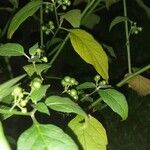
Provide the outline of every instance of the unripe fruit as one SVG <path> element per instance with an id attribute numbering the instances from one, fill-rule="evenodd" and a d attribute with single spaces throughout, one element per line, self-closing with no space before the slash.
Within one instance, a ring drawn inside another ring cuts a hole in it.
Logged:
<path id="1" fill-rule="evenodd" d="M 67 77 L 64 77 L 64 81 L 68 83 L 70 83 L 71 79 L 69 76 L 65 76 Z"/>
<path id="2" fill-rule="evenodd" d="M 39 89 L 41 87 L 42 81 L 40 78 L 35 78 L 31 83 L 31 87 L 35 89 Z"/>
<path id="3" fill-rule="evenodd" d="M 20 96 L 18 95 L 22 94 L 22 88 L 18 86 L 16 87 L 15 87 L 12 93 L 12 95 Z"/>
<path id="4" fill-rule="evenodd" d="M 27 101 L 26 100 L 22 100 L 20 103 L 21 108 L 22 107 L 25 107 L 27 103 Z"/>
<path id="5" fill-rule="evenodd" d="M 73 97 L 75 100 L 78 100 L 78 95 L 77 95 Z"/>
<path id="6" fill-rule="evenodd" d="M 106 85 L 108 83 L 104 80 L 100 82 L 100 85 Z"/>
<path id="7" fill-rule="evenodd" d="M 74 78 L 71 78 L 70 83 L 73 85 L 75 85 L 76 81 Z"/>
<path id="8" fill-rule="evenodd" d="M 70 94 L 72 97 L 77 96 L 77 91 L 75 89 L 71 89 L 73 90 L 70 90 Z"/>
<path id="9" fill-rule="evenodd" d="M 94 78 L 94 79 L 97 83 L 101 78 L 101 76 L 100 75 L 96 75 Z"/>

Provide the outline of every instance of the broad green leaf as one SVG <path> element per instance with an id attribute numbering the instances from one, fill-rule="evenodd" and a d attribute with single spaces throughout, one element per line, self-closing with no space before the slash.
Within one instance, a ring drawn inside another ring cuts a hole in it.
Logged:
<path id="1" fill-rule="evenodd" d="M 80 26 L 81 16 L 81 11 L 77 9 L 72 9 L 74 10 L 71 10 L 67 12 L 63 15 L 62 14 L 61 19 L 65 19 L 75 28 L 76 28 Z"/>
<path id="2" fill-rule="evenodd" d="M 11 150 L 9 145 L 6 139 L 4 134 L 3 129 L 1 122 L 0 123 L 0 150 Z"/>
<path id="3" fill-rule="evenodd" d="M 120 16 L 116 16 L 118 17 L 114 18 L 110 25 L 109 30 L 110 32 L 112 28 L 116 25 L 121 22 L 127 21 L 131 21 L 126 17 Z"/>
<path id="4" fill-rule="evenodd" d="M 93 29 L 94 26 L 99 23 L 100 19 L 100 17 L 98 15 L 94 14 L 89 14 L 89 15 L 85 17 L 81 23 L 81 25 L 82 25 L 90 29 Z"/>
<path id="5" fill-rule="evenodd" d="M 0 46 L 0 56 L 20 56 L 24 55 L 24 49 L 20 44 L 16 43 L 6 43 L 8 44 L 4 44 Z"/>
<path id="6" fill-rule="evenodd" d="M 48 64 L 36 64 L 35 67 L 36 65 L 36 69 L 33 64 L 29 64 L 31 65 L 27 65 L 22 68 L 26 71 L 29 76 L 31 76 L 35 73 L 37 73 L 39 75 L 45 70 L 49 69 L 51 66 Z"/>
<path id="7" fill-rule="evenodd" d="M 72 45 L 73 46 L 75 51 L 80 55 L 82 59 L 86 61 L 88 63 L 92 65 L 93 65 L 96 70 L 103 78 L 103 79 L 108 80 L 108 58 L 105 52 L 100 44 L 94 39 L 92 35 L 83 30 L 79 29 L 72 29 L 69 34 Z"/>
<path id="8" fill-rule="evenodd" d="M 104 102 L 115 112 L 121 116 L 124 121 L 128 116 L 128 105 L 126 99 L 124 95 L 118 91 L 114 89 L 106 89 L 104 90 L 100 90 L 99 93 Z"/>
<path id="9" fill-rule="evenodd" d="M 42 102 L 38 102 L 40 103 L 37 103 L 36 108 L 39 112 L 44 113 L 48 115 L 50 115 L 49 110 L 45 103 Z"/>
<path id="10" fill-rule="evenodd" d="M 36 44 L 32 46 L 29 50 L 29 54 L 32 56 L 33 54 L 33 56 L 37 53 L 37 49 L 39 46 L 37 42 Z"/>
<path id="11" fill-rule="evenodd" d="M 0 113 L 0 118 L 1 120 L 5 120 L 12 116 L 14 114 L 5 114 L 1 113 L 1 110 Z M 0 109 L 3 110 L 10 110 L 10 107 L 2 105 L 0 105 Z"/>
<path id="12" fill-rule="evenodd" d="M 48 125 L 38 124 L 34 124 L 33 126 L 28 129 L 23 133 L 22 134 L 19 138 L 17 145 L 18 146 L 17 150 L 78 150 L 77 146 L 76 145 L 72 139 L 66 134 L 63 131 L 63 130 L 56 126 L 50 124 Z"/>
<path id="13" fill-rule="evenodd" d="M 106 150 L 107 141 L 107 137 L 106 132 L 102 124 L 97 120 L 94 117 L 90 116 L 84 122 L 84 119 L 80 116 L 78 116 L 69 122 L 68 127 L 69 127 L 67 131 L 68 131 L 68 135 L 69 133 L 73 138 L 74 136 L 74 141 L 77 141 L 75 142 L 80 143 L 82 148 L 80 149 L 87 150 Z M 71 129 L 71 133 L 70 131 Z"/>
<path id="14" fill-rule="evenodd" d="M 77 86 L 76 88 L 79 90 L 83 89 L 96 88 L 96 87 L 95 83 L 91 82 L 87 82 L 83 83 Z"/>
<path id="15" fill-rule="evenodd" d="M 31 16 L 40 8 L 42 1 L 40 0 L 35 0 L 28 3 L 28 4 L 23 7 L 23 8 L 16 13 L 12 20 L 8 29 L 7 37 L 10 39 L 14 33 L 18 28 L 27 18 Z"/>
<path id="16" fill-rule="evenodd" d="M 49 85 L 42 85 L 39 89 L 35 89 L 31 94 L 31 99 L 33 103 L 37 103 L 39 101 L 45 96 L 46 92 L 49 87 Z"/>
<path id="17" fill-rule="evenodd" d="M 9 95 L 12 91 L 13 85 L 15 84 L 20 80 L 25 77 L 25 75 L 21 75 L 21 76 L 14 78 L 0 85 L 0 101 L 2 101 L 2 97 L 3 98 Z"/>
<path id="18" fill-rule="evenodd" d="M 66 97 L 55 96 L 51 96 L 47 98 L 45 102 L 47 106 L 48 106 L 52 109 L 56 111 L 64 112 L 69 113 L 75 113 L 84 117 L 86 117 L 86 114 L 79 105 L 75 103 L 68 98 Z"/>

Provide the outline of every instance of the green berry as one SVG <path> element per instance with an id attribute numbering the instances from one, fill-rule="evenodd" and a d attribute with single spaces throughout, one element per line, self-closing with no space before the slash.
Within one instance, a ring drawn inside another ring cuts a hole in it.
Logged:
<path id="1" fill-rule="evenodd" d="M 17 96 L 21 95 L 19 96 L 21 96 L 22 92 L 22 88 L 18 86 L 16 87 L 15 87 L 12 93 L 12 95 Z"/>
<path id="2" fill-rule="evenodd" d="M 100 82 L 100 85 L 106 85 L 108 83 L 104 80 Z"/>
<path id="3" fill-rule="evenodd" d="M 67 84 L 65 80 L 62 80 L 61 83 L 61 85 L 65 87 L 66 85 L 67 87 Z"/>
<path id="4" fill-rule="evenodd" d="M 42 81 L 40 78 L 35 78 L 31 83 L 31 87 L 35 89 L 39 89 L 41 87 Z"/>
<path id="5" fill-rule="evenodd" d="M 68 8 L 64 5 L 62 5 L 62 9 L 65 10 Z"/>
<path id="6" fill-rule="evenodd" d="M 101 78 L 101 76 L 100 75 L 96 75 L 94 78 L 94 79 L 97 83 Z"/>
<path id="7" fill-rule="evenodd" d="M 23 107 L 25 107 L 27 103 L 27 101 L 23 100 L 20 102 L 20 106 Z"/>
<path id="8" fill-rule="evenodd" d="M 73 97 L 77 95 L 77 91 L 75 89 L 71 89 L 70 91 L 70 95 Z"/>
<path id="9" fill-rule="evenodd" d="M 72 82 L 71 81 L 71 77 L 67 76 L 65 78 L 64 76 L 64 81 L 68 83 Z"/>
<path id="10" fill-rule="evenodd" d="M 75 100 L 78 100 L 78 95 L 77 95 L 73 97 Z"/>
<path id="11" fill-rule="evenodd" d="M 75 83 L 75 85 L 78 85 L 79 84 L 77 80 Z"/>
<path id="12" fill-rule="evenodd" d="M 70 83 L 73 85 L 75 85 L 76 82 L 75 78 L 71 78 Z"/>

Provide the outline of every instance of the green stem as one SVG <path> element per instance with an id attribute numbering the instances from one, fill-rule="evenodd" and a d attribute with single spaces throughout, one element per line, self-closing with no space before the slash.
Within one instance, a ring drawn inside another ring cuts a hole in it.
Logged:
<path id="1" fill-rule="evenodd" d="M 95 107 L 96 106 L 98 106 L 96 105 L 102 101 L 102 99 L 100 98 L 98 99 L 91 104 L 88 108 L 89 109 L 91 109 Z"/>
<path id="2" fill-rule="evenodd" d="M 31 116 L 31 112 L 23 113 L 21 111 L 17 111 L 13 110 L 12 111 L 8 110 L 0 109 L 0 113 L 2 114 L 6 114 L 17 115 L 27 116 Z"/>
<path id="3" fill-rule="evenodd" d="M 132 73 L 131 66 L 131 57 L 130 46 L 129 35 L 128 22 L 126 19 L 125 23 L 125 27 L 126 39 L 127 43 L 126 41 L 127 45 L 126 43 L 127 54 L 128 66 L 128 73 L 131 74 Z M 124 17 L 127 17 L 127 13 L 126 0 L 123 0 L 124 13 Z"/>
<path id="4" fill-rule="evenodd" d="M 127 81 L 128 81 L 132 78 L 150 69 L 150 64 L 146 66 L 134 73 L 133 73 L 130 75 L 124 78 L 124 79 L 115 85 L 118 87 L 120 87 L 127 83 Z"/>
<path id="5" fill-rule="evenodd" d="M 69 33 L 64 40 L 56 53 L 52 59 L 49 64 L 52 65 L 56 59 L 63 48 L 69 38 Z"/>
<path id="6" fill-rule="evenodd" d="M 43 6 L 41 4 L 40 11 L 40 47 L 42 48 L 44 45 L 43 32 L 42 28 L 43 22 Z"/>
<path id="7" fill-rule="evenodd" d="M 55 18 L 56 18 L 57 25 L 59 28 L 59 23 L 57 11 L 55 0 L 53 3 L 54 7 Z"/>

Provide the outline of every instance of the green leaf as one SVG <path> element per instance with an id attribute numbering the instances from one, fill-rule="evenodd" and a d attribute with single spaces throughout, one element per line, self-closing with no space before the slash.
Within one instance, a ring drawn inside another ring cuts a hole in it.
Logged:
<path id="1" fill-rule="evenodd" d="M 11 150 L 9 145 L 5 137 L 3 130 L 2 124 L 0 121 L 0 149 L 3 150 Z"/>
<path id="2" fill-rule="evenodd" d="M 48 106 L 52 109 L 56 111 L 64 112 L 69 113 L 75 113 L 84 117 L 86 117 L 86 114 L 79 105 L 75 103 L 68 98 L 66 97 L 55 96 L 51 96 L 47 98 L 45 102 L 47 106 Z"/>
<path id="3" fill-rule="evenodd" d="M 34 65 L 37 67 L 35 68 L 33 64 L 29 64 L 31 65 L 27 65 L 23 67 L 23 68 L 27 73 L 30 77 L 31 76 L 35 73 L 37 73 L 39 75 L 45 70 L 51 67 L 49 64 L 38 64 Z"/>
<path id="4" fill-rule="evenodd" d="M 40 8 L 42 1 L 40 0 L 35 0 L 28 3 L 28 4 L 23 7 L 23 8 L 16 13 L 12 20 L 8 29 L 7 37 L 10 39 L 14 33 L 18 28 L 27 18 L 31 16 Z"/>
<path id="5" fill-rule="evenodd" d="M 78 90 L 87 89 L 92 88 L 96 88 L 96 87 L 95 83 L 91 82 L 85 82 L 81 84 L 76 87 Z"/>
<path id="6" fill-rule="evenodd" d="M 24 52 L 24 48 L 19 44 L 15 43 L 6 43 L 8 44 L 4 44 L 0 46 L 0 56 L 21 56 L 25 54 Z"/>
<path id="7" fill-rule="evenodd" d="M 80 26 L 81 16 L 81 11 L 77 9 L 72 9 L 74 10 L 71 10 L 67 12 L 63 15 L 62 14 L 61 19 L 66 19 L 74 28 L 78 28 Z"/>
<path id="8" fill-rule="evenodd" d="M 80 55 L 82 59 L 86 61 L 88 63 L 92 65 L 93 65 L 96 70 L 103 78 L 103 79 L 108 80 L 108 58 L 105 52 L 100 44 L 94 39 L 92 35 L 83 30 L 79 29 L 72 29 L 69 34 L 72 45 L 73 46 L 75 51 Z"/>
<path id="9" fill-rule="evenodd" d="M 17 145 L 18 146 L 17 150 L 78 150 L 77 146 L 76 145 L 72 139 L 66 134 L 63 131 L 63 130 L 56 126 L 49 124 L 50 125 L 34 124 L 31 128 L 27 129 L 19 138 Z"/>
<path id="10" fill-rule="evenodd" d="M 21 75 L 21 76 L 14 78 L 0 85 L 0 101 L 2 101 L 2 97 L 3 98 L 7 96 L 11 93 L 13 89 L 13 85 L 15 84 L 20 80 L 25 77 L 25 75 Z"/>
<path id="11" fill-rule="evenodd" d="M 35 53 L 36 55 L 37 49 L 39 46 L 37 42 L 36 44 L 32 46 L 29 50 L 29 54 L 32 56 L 33 55 L 34 57 Z"/>
<path id="12" fill-rule="evenodd" d="M 107 49 L 106 50 L 109 54 L 111 56 L 115 58 L 116 58 L 116 55 L 113 48 L 110 46 L 103 44 L 103 47 Z"/>
<path id="13" fill-rule="evenodd" d="M 112 28 L 116 25 L 121 22 L 127 21 L 131 21 L 126 17 L 120 16 L 116 16 L 118 17 L 114 18 L 110 25 L 109 30 L 110 32 Z"/>
<path id="14" fill-rule="evenodd" d="M 93 29 L 94 26 L 99 23 L 100 19 L 100 17 L 98 15 L 94 14 L 89 14 L 89 15 L 85 17 L 81 23 L 81 25 L 82 25 L 90 29 Z"/>
<path id="15" fill-rule="evenodd" d="M 100 90 L 99 93 L 104 102 L 115 112 L 121 116 L 124 121 L 128 116 L 128 106 L 125 96 L 121 93 L 114 89 L 106 89 L 104 90 Z"/>
<path id="16" fill-rule="evenodd" d="M 74 118 L 74 119 L 69 122 L 68 127 L 68 134 L 70 133 L 76 142 L 80 144 L 82 148 L 80 149 L 87 150 L 106 150 L 107 141 L 107 137 L 106 132 L 102 124 L 97 120 L 94 117 L 90 116 L 84 122 L 84 119 L 80 116 L 78 116 Z"/>
<path id="17" fill-rule="evenodd" d="M 37 103 L 36 108 L 39 112 L 44 113 L 48 115 L 50 115 L 49 110 L 45 103 L 42 102 L 38 102 L 40 103 Z"/>
<path id="18" fill-rule="evenodd" d="M 45 86 L 41 86 L 39 89 L 35 89 L 31 94 L 31 99 L 33 103 L 37 103 L 39 101 L 45 96 L 46 92 L 49 87 L 49 85 L 44 85 Z"/>

